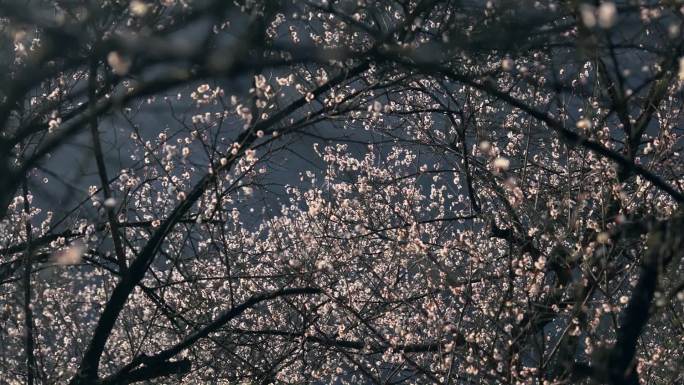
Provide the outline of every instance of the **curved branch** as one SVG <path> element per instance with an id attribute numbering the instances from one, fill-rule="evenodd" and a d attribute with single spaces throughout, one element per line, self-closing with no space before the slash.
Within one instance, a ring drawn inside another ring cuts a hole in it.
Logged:
<path id="1" fill-rule="evenodd" d="M 132 362 L 124 367 L 116 374 L 104 382 L 107 384 L 121 384 L 123 379 L 128 378 L 137 366 L 144 365 L 141 370 L 146 369 L 152 371 L 158 366 L 167 364 L 167 361 L 183 351 L 189 348 L 199 340 L 206 337 L 211 333 L 216 331 L 231 320 L 239 316 L 245 311 L 262 302 L 285 296 L 290 296 L 306 294 L 317 294 L 322 292 L 321 289 L 310 287 L 305 287 L 301 288 L 292 288 L 284 289 L 252 296 L 248 300 L 224 313 L 207 325 L 188 336 L 182 341 L 173 346 L 162 351 L 153 356 L 141 355 L 132 360 Z"/>
<path id="2" fill-rule="evenodd" d="M 505 92 L 501 91 L 488 82 L 474 79 L 466 75 L 458 73 L 446 68 L 433 66 L 428 63 L 410 62 L 396 55 L 387 54 L 389 60 L 394 60 L 403 65 L 415 68 L 429 74 L 445 76 L 486 93 L 510 105 L 523 111 L 543 123 L 556 132 L 565 143 L 571 146 L 582 146 L 599 155 L 615 162 L 624 169 L 641 176 L 668 194 L 679 203 L 684 203 L 684 194 L 676 189 L 660 177 L 642 166 L 631 161 L 617 152 L 606 148 L 600 144 L 566 128 L 563 123 L 557 120 L 547 113 L 541 111 L 529 105 Z"/>

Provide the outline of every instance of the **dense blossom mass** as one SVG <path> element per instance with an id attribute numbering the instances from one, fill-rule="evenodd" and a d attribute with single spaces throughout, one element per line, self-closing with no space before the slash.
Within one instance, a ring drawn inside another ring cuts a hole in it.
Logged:
<path id="1" fill-rule="evenodd" d="M 540 384 L 684 384 L 684 178 L 682 109 L 684 78 L 684 2 L 669 0 L 440 0 L 177 0 L 33 1 L 1 0 L 0 11 L 0 384 Z"/>

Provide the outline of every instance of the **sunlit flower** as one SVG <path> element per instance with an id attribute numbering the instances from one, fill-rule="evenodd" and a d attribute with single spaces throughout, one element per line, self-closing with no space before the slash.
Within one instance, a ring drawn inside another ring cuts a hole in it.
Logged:
<path id="1" fill-rule="evenodd" d="M 496 169 L 504 171 L 509 169 L 510 165 L 510 161 L 508 158 L 502 157 L 496 157 L 498 158 L 494 159 L 493 164 Z"/>
<path id="2" fill-rule="evenodd" d="M 80 263 L 85 252 L 85 246 L 81 241 L 76 241 L 71 244 L 65 248 L 57 252 L 52 255 L 52 259 L 56 264 L 61 265 L 74 265 Z"/>
<path id="3" fill-rule="evenodd" d="M 149 10 L 149 6 L 144 2 L 140 0 L 132 0 L 129 5 L 129 8 L 132 14 L 136 16 L 141 17 L 145 15 L 148 11 Z"/>
<path id="4" fill-rule="evenodd" d="M 107 56 L 107 62 L 110 66 L 115 74 L 122 76 L 125 75 L 129 72 L 131 65 L 130 59 L 126 58 L 116 51 L 111 51 Z"/>
<path id="5" fill-rule="evenodd" d="M 598 9 L 598 23 L 601 28 L 607 29 L 612 27 L 615 25 L 617 18 L 617 9 L 616 4 L 610 1 L 606 1 L 601 4 Z"/>

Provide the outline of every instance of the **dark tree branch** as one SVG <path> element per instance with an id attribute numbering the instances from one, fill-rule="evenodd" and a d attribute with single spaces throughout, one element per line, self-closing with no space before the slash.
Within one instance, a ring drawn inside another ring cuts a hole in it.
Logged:
<path id="1" fill-rule="evenodd" d="M 32 262 L 33 248 L 31 243 L 32 237 L 32 228 L 30 220 L 31 216 L 27 185 L 24 179 L 23 186 L 24 209 L 25 219 L 25 228 L 27 240 L 27 244 L 24 267 L 24 280 L 23 284 L 24 306 L 24 332 L 27 368 L 27 385 L 33 385 L 36 369 L 36 362 L 34 352 L 34 335 L 33 314 L 31 306 L 31 282 Z"/>
<path id="2" fill-rule="evenodd" d="M 90 68 L 89 76 L 88 80 L 89 84 L 89 105 L 91 109 L 91 113 L 89 125 L 93 142 L 93 149 L 104 196 L 103 207 L 106 212 L 116 256 L 121 271 L 125 271 L 127 267 L 125 252 L 119 231 L 119 227 L 114 208 L 110 203 L 110 199 L 114 199 L 112 193 L 110 186 L 100 140 L 97 116 L 95 112 L 96 100 L 97 78 L 97 62 L 94 58 Z"/>
<path id="3" fill-rule="evenodd" d="M 178 354 L 194 345 L 198 340 L 208 337 L 210 333 L 217 331 L 231 320 L 239 316 L 245 311 L 262 302 L 286 296 L 322 293 L 321 289 L 310 287 L 296 288 L 283 289 L 272 292 L 255 295 L 239 305 L 234 307 L 221 315 L 207 325 L 188 336 L 182 341 L 173 346 L 162 351 L 152 356 L 142 355 L 135 358 L 110 379 L 104 381 L 107 383 L 118 383 L 123 379 L 127 378 L 134 369 L 140 365 L 151 370 L 159 365 L 164 363 Z"/>

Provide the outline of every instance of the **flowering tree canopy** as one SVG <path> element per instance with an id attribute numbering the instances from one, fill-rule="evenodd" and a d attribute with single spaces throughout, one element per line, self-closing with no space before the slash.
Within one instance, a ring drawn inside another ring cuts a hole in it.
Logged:
<path id="1" fill-rule="evenodd" d="M 684 78 L 683 2 L 672 0 L 382 0 L 176 0 L 34 1 L 0 0 L 0 384 L 394 384 L 678 384 L 684 382 L 684 182 L 682 110 Z"/>

